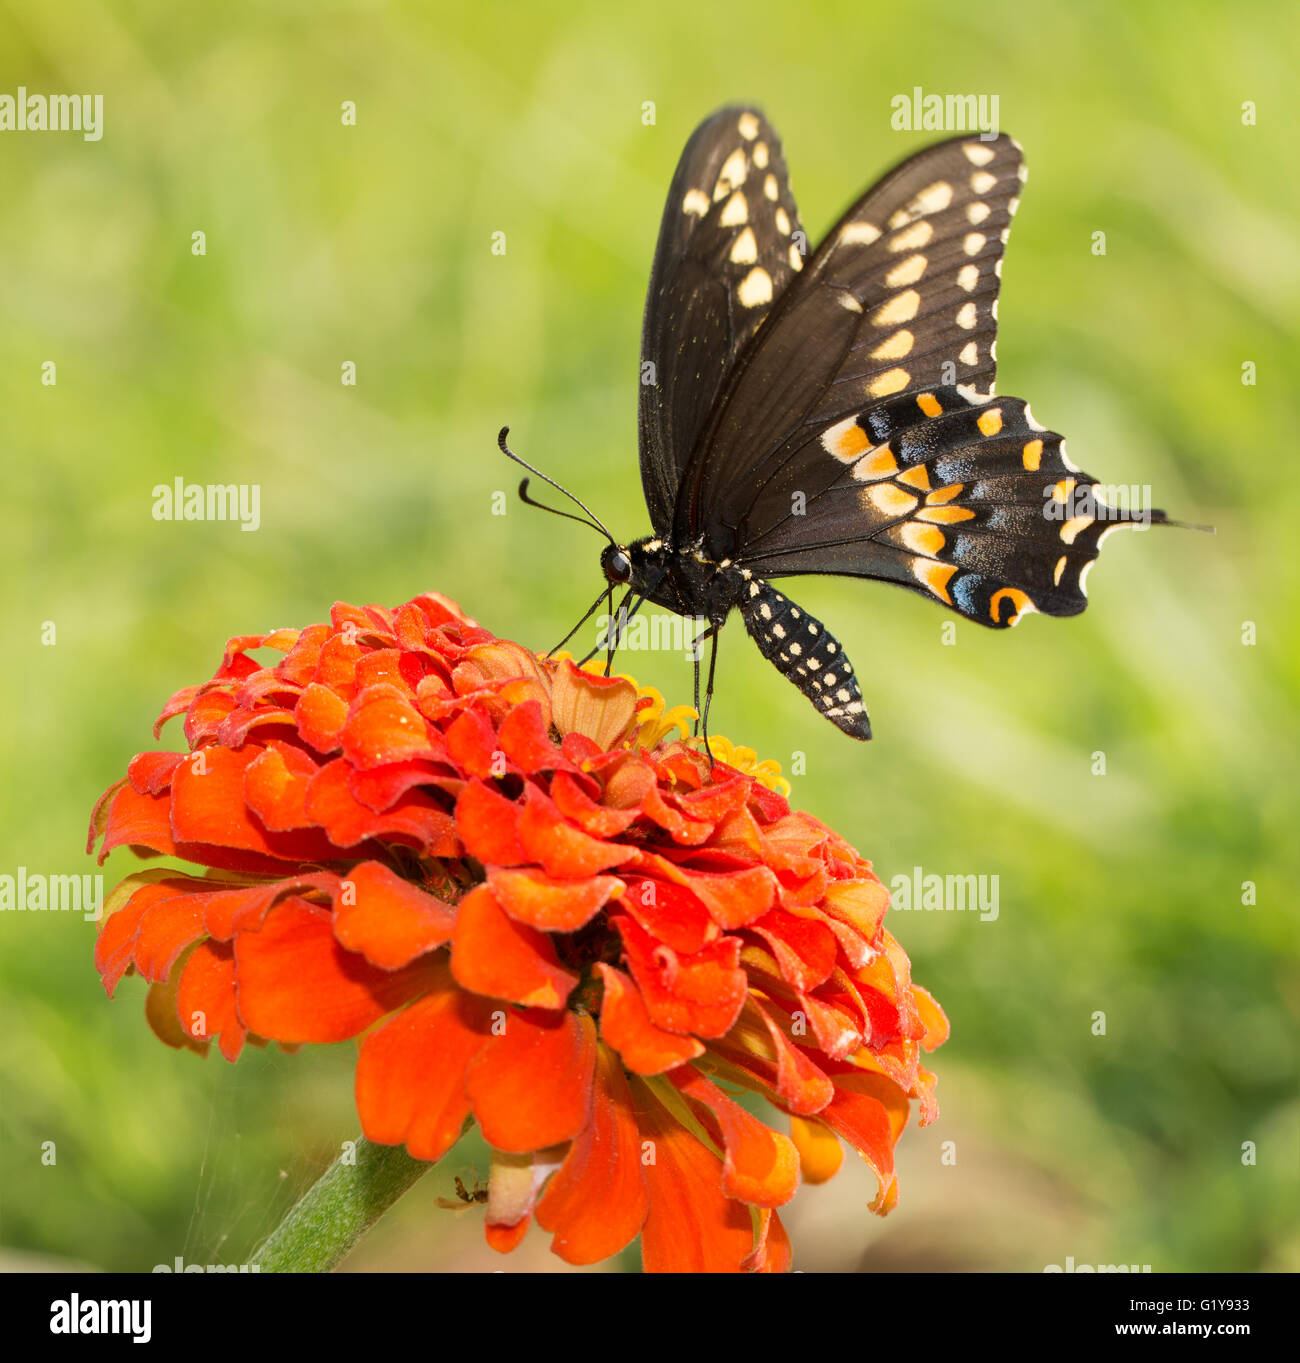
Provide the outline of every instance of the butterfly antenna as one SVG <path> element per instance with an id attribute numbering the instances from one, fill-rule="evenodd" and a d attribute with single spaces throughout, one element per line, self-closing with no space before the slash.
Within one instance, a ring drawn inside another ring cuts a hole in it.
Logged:
<path id="1" fill-rule="evenodd" d="M 599 519 L 582 501 L 553 479 L 530 464 L 512 451 L 506 443 L 509 427 L 503 427 L 498 436 L 498 446 L 506 456 L 554 488 L 585 512 L 586 519 L 543 504 L 530 497 L 527 492 L 529 479 L 525 478 L 520 484 L 519 493 L 522 501 L 526 504 L 588 526 L 603 534 L 611 544 L 616 543 L 613 536 Z"/>

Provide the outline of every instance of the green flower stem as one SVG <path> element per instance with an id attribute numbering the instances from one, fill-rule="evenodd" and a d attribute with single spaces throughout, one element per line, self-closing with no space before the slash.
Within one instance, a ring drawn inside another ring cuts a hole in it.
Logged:
<path id="1" fill-rule="evenodd" d="M 333 1269 L 377 1220 L 433 1165 L 410 1157 L 403 1146 L 376 1145 L 358 1137 L 352 1149 L 339 1157 L 298 1201 L 252 1259 L 252 1265 L 262 1272 L 323 1272 Z"/>

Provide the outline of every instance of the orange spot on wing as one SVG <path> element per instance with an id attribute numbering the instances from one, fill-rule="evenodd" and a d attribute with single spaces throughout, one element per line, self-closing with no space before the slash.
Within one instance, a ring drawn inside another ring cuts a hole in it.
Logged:
<path id="1" fill-rule="evenodd" d="M 821 439 L 823 447 L 836 458 L 844 462 L 852 462 L 873 447 L 865 431 L 858 425 L 855 418 L 850 418 L 824 431 Z"/>
<path id="2" fill-rule="evenodd" d="M 918 513 L 917 519 L 939 524 L 950 524 L 973 518 L 976 513 L 968 508 L 957 506 L 940 506 L 942 507 L 927 508 Z"/>
<path id="3" fill-rule="evenodd" d="M 1007 587 L 1000 589 L 991 596 L 990 603 L 990 614 L 995 623 L 1014 623 L 1026 607 L 1032 607 L 1032 603 L 1026 593 L 1016 588 Z M 1001 618 L 1000 607 L 1001 601 L 1005 598 L 1010 600 L 1013 606 L 1013 612 L 1005 622 Z"/>
<path id="4" fill-rule="evenodd" d="M 958 483 L 942 487 L 929 494 L 926 499 L 926 505 L 935 506 L 950 502 L 960 495 L 964 489 L 964 484 Z"/>
<path id="5" fill-rule="evenodd" d="M 859 460 L 853 467 L 853 477 L 861 481 L 869 481 L 887 477 L 897 472 L 898 468 L 897 460 L 889 446 L 885 445 Z"/>
<path id="6" fill-rule="evenodd" d="M 982 434 L 987 437 L 997 434 L 1002 429 L 1002 416 L 999 408 L 992 408 L 982 413 L 978 419 L 977 424 Z"/>
<path id="7" fill-rule="evenodd" d="M 922 413 L 928 417 L 934 417 L 942 414 L 943 409 L 941 404 L 932 393 L 924 393 L 917 396 L 917 404 Z"/>
<path id="8" fill-rule="evenodd" d="M 953 604 L 947 589 L 948 583 L 957 571 L 957 566 L 944 564 L 931 560 L 916 559 L 911 566 L 914 577 L 933 594 L 948 605 Z"/>

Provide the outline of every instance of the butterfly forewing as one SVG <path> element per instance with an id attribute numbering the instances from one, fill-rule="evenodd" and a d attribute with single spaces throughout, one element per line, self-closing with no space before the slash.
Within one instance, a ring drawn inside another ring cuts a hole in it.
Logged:
<path id="1" fill-rule="evenodd" d="M 641 471 L 647 504 L 656 533 L 669 534 L 681 475 L 739 355 L 803 262 L 803 236 L 778 137 L 760 113 L 747 107 L 731 107 L 717 112 L 697 129 L 683 153 L 667 198 L 648 292 L 643 329 L 640 410 Z"/>
<path id="2" fill-rule="evenodd" d="M 779 300 L 741 361 L 696 449 L 678 497 L 675 533 L 680 542 L 704 533 L 707 549 L 728 557 L 786 515 L 797 492 L 810 497 L 831 475 L 816 442 L 826 425 L 903 392 L 959 385 L 973 394 L 991 395 L 995 377 L 996 302 L 1003 249 L 1024 176 L 1019 147 L 1002 135 L 987 143 L 976 137 L 952 139 L 921 152 L 891 172 L 846 213 Z"/>

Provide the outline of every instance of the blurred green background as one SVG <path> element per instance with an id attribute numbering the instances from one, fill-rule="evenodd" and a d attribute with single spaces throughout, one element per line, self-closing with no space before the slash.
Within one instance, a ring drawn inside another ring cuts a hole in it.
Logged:
<path id="1" fill-rule="evenodd" d="M 508 422 L 516 448 L 575 489 L 623 536 L 644 534 L 634 428 L 640 314 L 663 198 L 685 137 L 719 103 L 755 99 L 781 130 L 806 225 L 814 241 L 863 186 L 935 135 L 890 128 L 890 97 L 912 91 L 998 94 L 1001 126 L 1024 142 L 1031 175 L 1003 274 L 1000 390 L 1026 397 L 1101 481 L 1149 484 L 1170 513 L 1219 530 L 1114 537 L 1091 579 L 1092 609 L 1072 622 L 1035 618 L 1010 635 L 958 623 L 909 592 L 839 580 L 791 582 L 796 599 L 831 624 L 856 662 L 878 738 L 866 748 L 842 738 L 763 662 L 737 623 L 724 635 L 714 728 L 783 762 L 807 754 L 793 799 L 854 839 L 886 880 L 912 869 L 999 876 L 999 916 L 897 912 L 889 921 L 954 1025 L 936 1058 L 942 1119 L 901 1141 L 901 1205 L 883 1223 L 865 1213 L 871 1181 L 856 1161 L 830 1186 L 802 1191 L 787 1215 L 800 1268 L 1042 1269 L 1047 1264 L 1149 1264 L 1154 1269 L 1298 1269 L 1297 1164 L 1294 735 L 1300 245 L 1293 107 L 1300 10 L 1289 4 L 908 4 L 445 5 L 246 0 L 205 11 L 153 1 L 0 5 L 0 89 L 104 94 L 105 136 L 0 133 L 0 360 L 4 467 L 1 872 L 79 873 L 89 807 L 139 749 L 167 695 L 212 673 L 227 635 L 323 619 L 334 599 L 396 604 L 429 587 L 451 594 L 498 633 L 547 647 L 578 617 L 598 584 L 596 536 L 519 506 L 494 434 Z M 94 928 L 72 915 L 0 914 L 0 1239 L 5 1267 L 59 1260 L 132 1271 L 174 1261 L 238 1263 L 357 1127 L 350 1093 L 354 1046 L 248 1054 L 236 1066 L 166 1050 L 147 1029 L 136 979 L 107 1003 L 91 964 Z M 407 1197 L 350 1261 L 353 1268 L 559 1268 L 539 1231 L 504 1261 L 482 1247 L 481 1220 L 435 1204 L 487 1163 L 470 1138 Z M 152 487 L 176 479 L 261 485 L 261 527 L 154 521 Z M 690 699 L 690 667 L 676 655 L 624 655 L 621 664 L 677 701 Z M 124 849 L 105 868 L 107 890 L 134 864 Z"/>

